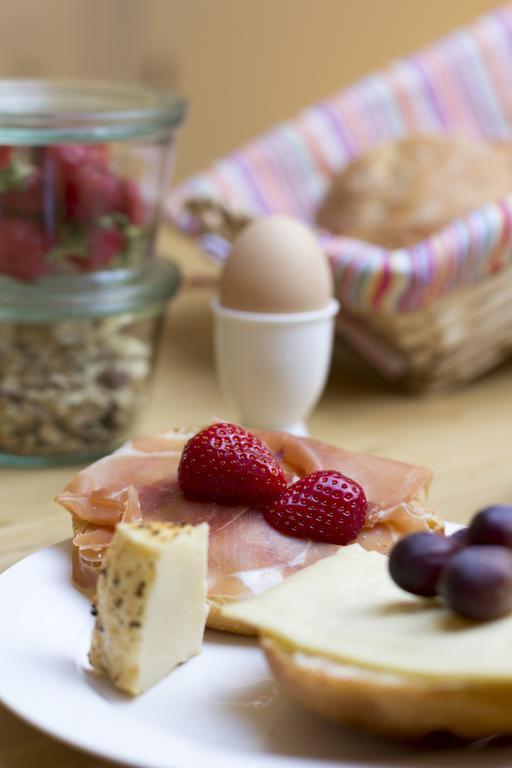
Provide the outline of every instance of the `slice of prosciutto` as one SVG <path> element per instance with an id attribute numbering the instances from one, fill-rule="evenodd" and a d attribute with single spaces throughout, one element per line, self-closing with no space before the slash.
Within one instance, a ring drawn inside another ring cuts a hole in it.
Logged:
<path id="1" fill-rule="evenodd" d="M 81 587 L 94 585 L 97 573 L 117 523 L 141 519 L 193 524 L 207 522 L 210 527 L 209 552 L 209 598 L 216 605 L 251 596 L 280 582 L 283 578 L 297 570 L 335 552 L 339 546 L 285 536 L 268 525 L 259 511 L 243 506 L 224 506 L 214 503 L 196 502 L 185 499 L 178 488 L 177 471 L 182 449 L 192 433 L 174 431 L 133 439 L 112 454 L 96 462 L 79 473 L 55 500 L 72 514 L 74 534 L 73 576 Z M 423 467 L 349 451 L 308 438 L 296 437 L 286 433 L 256 431 L 258 435 L 280 461 L 291 480 L 321 469 L 335 469 L 350 477 L 363 487 L 369 502 L 366 523 L 356 540 L 366 548 L 387 551 L 397 538 L 414 531 L 442 531 L 442 524 L 426 506 L 425 500 L 432 473 Z"/>

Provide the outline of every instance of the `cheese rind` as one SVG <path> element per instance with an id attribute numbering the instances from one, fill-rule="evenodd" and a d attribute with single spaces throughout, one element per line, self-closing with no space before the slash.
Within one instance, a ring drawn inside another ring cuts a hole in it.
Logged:
<path id="1" fill-rule="evenodd" d="M 184 526 L 154 522 L 150 523 L 124 523 L 118 525 L 98 580 L 96 603 L 97 614 L 89 656 L 92 666 L 106 673 L 117 687 L 131 694 L 138 694 L 157 682 L 183 661 L 200 652 L 207 614 L 207 569 L 208 525 Z"/>
<path id="2" fill-rule="evenodd" d="M 497 684 L 512 682 L 512 615 L 488 622 L 471 622 L 454 614 L 439 601 L 421 599 L 405 593 L 392 582 L 388 572 L 388 558 L 375 552 L 366 552 L 358 544 L 340 548 L 337 553 L 287 578 L 282 584 L 255 598 L 224 608 L 221 613 L 228 619 L 247 623 L 263 635 L 274 639 L 287 651 L 297 651 L 368 670 L 379 670 L 386 673 L 419 677 L 429 680 L 449 680 L 491 682 Z"/>

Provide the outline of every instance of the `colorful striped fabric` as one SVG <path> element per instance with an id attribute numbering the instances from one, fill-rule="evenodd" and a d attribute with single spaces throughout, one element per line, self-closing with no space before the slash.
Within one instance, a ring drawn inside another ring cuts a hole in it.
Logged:
<path id="1" fill-rule="evenodd" d="M 423 51 L 398 62 L 324 102 L 307 109 L 291 121 L 277 127 L 179 186 L 168 203 L 168 215 L 177 226 L 192 235 L 196 229 L 194 218 L 183 205 L 190 198 L 211 198 L 227 209 L 255 217 L 277 212 L 288 214 L 309 223 L 331 178 L 349 159 L 382 141 L 414 132 L 456 132 L 497 140 L 510 138 L 512 125 L 512 4 L 485 16 L 471 27 L 456 32 Z M 346 308 L 391 312 L 415 310 L 463 285 L 473 283 L 512 264 L 512 195 L 497 203 L 488 205 L 455 222 L 428 239 L 408 249 L 389 250 L 351 239 L 318 233 L 331 260 L 336 278 L 337 296 Z M 220 262 L 229 254 L 230 243 L 213 234 L 200 237 L 203 249 Z"/>

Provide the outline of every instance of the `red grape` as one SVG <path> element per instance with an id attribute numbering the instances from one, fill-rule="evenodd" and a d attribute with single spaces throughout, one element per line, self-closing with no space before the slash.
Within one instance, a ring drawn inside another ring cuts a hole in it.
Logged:
<path id="1" fill-rule="evenodd" d="M 481 510 L 472 520 L 469 527 L 469 536 L 471 544 L 480 545 L 497 545 L 512 548 L 512 507 L 504 505 L 494 505 Z"/>
<path id="2" fill-rule="evenodd" d="M 451 541 L 455 543 L 459 549 L 470 545 L 469 528 L 465 527 L 458 530 L 450 536 Z"/>
<path id="3" fill-rule="evenodd" d="M 512 553 L 507 547 L 482 545 L 468 547 L 454 554 L 448 561 L 439 578 L 438 591 L 445 601 L 448 607 L 462 616 L 476 620 L 487 620 L 497 618 L 512 611 Z"/>
<path id="4" fill-rule="evenodd" d="M 458 542 L 449 537 L 423 532 L 409 535 L 398 542 L 391 552 L 389 560 L 389 570 L 391 577 L 399 587 L 413 594 L 425 597 L 432 597 L 437 594 L 436 587 L 440 572 L 452 554 L 459 549 Z"/>

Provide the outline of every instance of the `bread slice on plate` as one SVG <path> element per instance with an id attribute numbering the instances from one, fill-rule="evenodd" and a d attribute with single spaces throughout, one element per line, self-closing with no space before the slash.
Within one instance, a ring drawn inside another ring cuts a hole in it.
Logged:
<path id="1" fill-rule="evenodd" d="M 194 433 L 178 430 L 133 439 L 109 456 L 103 458 L 78 473 L 57 497 L 58 503 L 71 513 L 73 528 L 73 578 L 80 587 L 94 586 L 118 523 L 141 520 L 181 524 L 209 523 L 208 599 L 211 607 L 207 625 L 216 629 L 247 634 L 250 630 L 244 622 L 221 614 L 221 606 L 248 598 L 278 584 L 295 571 L 335 552 L 338 547 L 332 544 L 289 537 L 271 527 L 258 509 L 245 506 L 229 506 L 184 498 L 180 490 L 177 474 L 184 445 Z M 355 452 L 308 438 L 294 436 L 284 432 L 258 432 L 257 434 L 282 465 L 290 481 L 321 469 L 336 469 L 362 485 L 369 502 L 366 522 L 357 539 L 365 548 L 387 551 L 396 539 L 413 531 L 441 531 L 444 525 L 429 507 L 426 498 L 432 473 L 425 467 Z"/>
<path id="2" fill-rule="evenodd" d="M 275 676 L 296 700 L 313 711 L 341 723 L 392 737 L 415 738 L 443 731 L 471 740 L 497 733 L 512 733 L 512 616 L 480 624 L 457 617 L 436 600 L 423 600 L 407 594 L 394 585 L 388 574 L 386 558 L 378 553 L 365 551 L 358 544 L 352 546 L 307 568 L 265 594 L 222 610 L 227 617 L 247 622 L 260 634 L 263 647 Z"/>
<path id="3" fill-rule="evenodd" d="M 263 637 L 262 645 L 274 675 L 298 702 L 320 715 L 337 722 L 390 737 L 408 739 L 422 738 L 433 733 L 447 732 L 468 740 L 472 740 L 498 733 L 512 733 L 512 683 L 508 681 L 498 685 L 494 684 L 454 681 L 426 681 L 419 677 L 377 670 L 370 670 L 351 664 L 343 664 L 322 657 L 293 650 L 275 639 Z"/>

